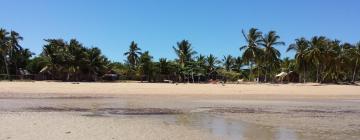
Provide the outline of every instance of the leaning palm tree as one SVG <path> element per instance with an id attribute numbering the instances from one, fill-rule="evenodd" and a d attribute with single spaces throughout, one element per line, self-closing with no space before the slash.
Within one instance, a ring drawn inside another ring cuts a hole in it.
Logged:
<path id="1" fill-rule="evenodd" d="M 242 31 L 242 33 L 247 43 L 247 45 L 240 47 L 240 51 L 244 51 L 243 56 L 242 55 L 243 60 L 249 64 L 250 62 L 250 75 L 252 75 L 253 65 L 257 62 L 259 61 L 262 51 L 263 50 L 259 48 L 260 43 L 262 42 L 261 37 L 262 39 L 262 32 L 255 28 L 251 28 L 247 34 L 246 35 L 244 31 Z"/>
<path id="2" fill-rule="evenodd" d="M 296 64 L 299 70 L 303 72 L 302 78 L 303 76 L 303 82 L 306 83 L 306 75 L 307 65 L 306 54 L 309 47 L 309 41 L 304 38 L 299 38 L 301 39 L 296 39 L 294 44 L 292 44 L 288 47 L 287 52 L 291 51 L 295 51 L 296 52 L 295 57 Z M 300 77 L 299 79 L 301 79 Z"/>
<path id="3" fill-rule="evenodd" d="M 323 62 L 324 54 L 323 56 L 324 50 L 327 44 L 327 40 L 326 37 L 322 36 L 318 37 L 319 36 L 316 36 L 312 38 L 310 42 L 310 46 L 307 52 L 306 57 L 307 57 L 307 61 L 311 61 L 316 67 L 316 82 L 322 82 L 320 81 L 321 77 L 320 74 L 322 62 Z"/>
<path id="4" fill-rule="evenodd" d="M 277 40 L 281 39 L 279 38 L 281 37 L 277 35 L 275 31 L 270 31 L 270 32 L 263 37 L 262 36 L 262 41 L 260 44 L 264 47 L 264 51 L 263 60 L 265 68 L 265 82 L 267 82 L 267 77 L 268 71 L 271 72 L 271 65 L 272 65 L 276 68 L 277 66 L 272 64 L 278 64 L 279 63 L 275 63 L 280 61 L 280 52 L 274 47 L 280 45 L 285 45 L 285 43 Z"/>
<path id="5" fill-rule="evenodd" d="M 127 59 L 130 65 L 130 68 L 133 70 L 135 70 L 135 68 L 137 65 L 139 60 L 139 56 L 142 55 L 140 47 L 139 49 L 137 44 L 138 43 L 136 43 L 133 41 L 132 41 L 130 46 L 128 52 L 124 53 L 125 56 L 127 56 Z"/>

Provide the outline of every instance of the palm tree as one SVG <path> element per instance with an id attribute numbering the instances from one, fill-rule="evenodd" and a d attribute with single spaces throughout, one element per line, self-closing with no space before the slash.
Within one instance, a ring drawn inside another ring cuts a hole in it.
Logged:
<path id="1" fill-rule="evenodd" d="M 321 68 L 324 57 L 323 52 L 324 54 L 324 50 L 327 44 L 327 40 L 326 37 L 322 36 L 318 37 L 319 36 L 316 36 L 312 38 L 310 42 L 310 46 L 306 54 L 307 61 L 312 62 L 316 67 L 316 82 L 322 82 L 320 81 L 321 73 Z"/>
<path id="2" fill-rule="evenodd" d="M 9 56 L 10 60 L 12 60 L 13 65 L 14 63 L 15 69 L 15 74 L 18 69 L 17 63 L 17 59 L 14 57 L 13 57 L 16 53 L 21 52 L 19 51 L 23 49 L 22 48 L 19 43 L 19 41 L 23 40 L 23 37 L 20 36 L 20 34 L 14 31 L 12 31 L 10 32 L 9 41 L 9 49 L 8 47 L 9 51 Z"/>
<path id="3" fill-rule="evenodd" d="M 262 42 L 261 37 L 262 39 L 262 32 L 258 31 L 259 30 L 255 28 L 251 28 L 247 35 L 243 30 L 242 33 L 247 43 L 247 45 L 240 47 L 240 51 L 244 51 L 243 55 L 242 57 L 245 62 L 250 63 L 250 75 L 252 75 L 253 64 L 255 64 L 259 59 L 262 53 L 262 51 L 259 47 L 260 43 Z"/>
<path id="4" fill-rule="evenodd" d="M 222 59 L 224 67 L 226 71 L 231 71 L 234 64 L 234 58 L 230 55 L 226 56 L 225 55 L 223 59 Z"/>
<path id="5" fill-rule="evenodd" d="M 207 71 L 209 72 L 207 72 L 209 76 L 211 79 L 215 79 L 216 73 L 215 73 L 217 69 L 217 64 L 221 63 L 219 62 L 220 61 L 216 59 L 218 58 L 213 55 L 211 53 L 206 59 Z"/>
<path id="6" fill-rule="evenodd" d="M 196 69 L 195 70 L 197 74 L 198 82 L 199 83 L 200 83 L 200 79 L 202 75 L 203 76 L 207 75 L 206 58 L 204 55 L 198 55 L 200 56 L 196 57 L 196 62 L 195 60 L 196 65 Z"/>
<path id="7" fill-rule="evenodd" d="M 71 39 L 69 45 L 68 44 L 68 49 L 70 56 L 68 59 L 69 67 L 69 72 L 73 72 L 75 75 L 75 80 L 79 80 L 79 75 L 82 65 L 83 67 L 86 63 L 86 49 L 80 42 L 75 39 Z M 67 80 L 69 80 L 68 78 Z"/>
<path id="8" fill-rule="evenodd" d="M 300 70 L 301 71 L 303 72 L 303 82 L 306 83 L 306 77 L 307 61 L 306 59 L 307 51 L 309 47 L 309 41 L 304 38 L 299 38 L 301 39 L 296 39 L 294 44 L 292 44 L 288 47 L 287 52 L 291 51 L 295 51 L 296 52 L 295 57 L 296 64 Z M 299 79 L 301 79 L 300 77 Z"/>
<path id="9" fill-rule="evenodd" d="M 60 39 L 46 39 L 47 44 L 43 46 L 43 51 L 40 56 L 46 57 L 48 61 L 47 66 L 42 69 L 48 71 L 51 73 L 53 79 L 61 79 L 58 77 L 62 77 L 63 81 L 63 74 L 66 74 L 66 80 L 69 80 L 69 76 L 68 74 L 73 70 L 69 62 L 73 60 L 74 60 L 73 56 L 69 54 L 68 45 L 64 40 Z"/>
<path id="10" fill-rule="evenodd" d="M 184 76 L 189 74 L 189 66 L 186 65 L 189 65 L 193 58 L 193 56 L 198 52 L 196 52 L 193 50 L 190 42 L 186 40 L 182 40 L 182 41 L 177 43 L 177 47 L 173 47 L 173 48 L 175 52 L 178 57 L 177 62 L 178 62 L 180 66 L 180 70 L 182 74 L 182 78 L 183 82 L 185 78 L 186 77 Z M 188 80 L 190 79 L 188 78 L 187 78 Z"/>
<path id="11" fill-rule="evenodd" d="M 140 63 L 140 70 L 143 75 L 146 76 L 147 81 L 150 82 L 151 82 L 151 81 L 153 77 L 153 65 L 152 58 L 153 58 L 149 53 L 149 51 L 145 51 L 140 57 L 139 61 Z"/>
<path id="12" fill-rule="evenodd" d="M 271 31 L 263 37 L 262 38 L 262 42 L 260 43 L 264 48 L 264 56 L 263 60 L 265 64 L 265 82 L 267 82 L 267 74 L 269 70 L 271 73 L 271 69 L 270 65 L 274 64 L 278 64 L 279 63 L 275 63 L 280 61 L 280 59 L 279 59 L 281 54 L 280 53 L 275 47 L 275 46 L 280 45 L 285 45 L 285 43 L 277 40 L 281 39 L 279 38 L 281 37 L 277 35 L 275 31 Z M 279 66 L 273 65 L 275 68 Z"/>
<path id="13" fill-rule="evenodd" d="M 295 68 L 295 60 L 288 58 L 290 57 L 286 57 L 282 60 L 281 61 L 281 65 L 280 63 L 282 70 L 282 71 L 287 72 L 293 71 Z"/>
<path id="14" fill-rule="evenodd" d="M 356 76 L 358 75 L 356 75 L 358 70 L 358 66 L 360 58 L 360 42 L 359 42 L 355 45 L 356 46 L 351 49 L 351 52 L 352 56 L 351 54 L 352 59 L 356 60 L 355 61 L 355 64 L 353 69 L 352 82 L 355 82 L 356 80 Z"/>
<path id="15" fill-rule="evenodd" d="M 98 74 L 101 73 L 102 70 L 106 69 L 106 67 L 108 64 L 109 63 L 105 57 L 101 54 L 101 50 L 99 48 L 95 47 L 93 48 L 87 49 L 87 56 L 86 60 L 87 62 L 88 74 L 89 80 L 97 81 L 96 80 Z"/>
<path id="16" fill-rule="evenodd" d="M 234 64 L 232 69 L 235 70 L 235 71 L 240 73 L 241 71 L 241 69 L 243 65 L 243 59 L 239 56 L 235 58 L 234 59 Z"/>
<path id="17" fill-rule="evenodd" d="M 177 43 L 177 48 L 173 47 L 173 48 L 175 52 L 178 57 L 178 60 L 179 64 L 183 66 L 187 64 L 186 63 L 191 61 L 194 54 L 195 55 L 197 52 L 193 50 L 190 42 L 186 40 L 182 40 L 182 41 Z"/>
<path id="18" fill-rule="evenodd" d="M 130 46 L 128 52 L 124 53 L 125 56 L 127 56 L 127 59 L 130 65 L 130 67 L 132 70 L 136 70 L 135 69 L 137 65 L 139 60 L 139 56 L 142 55 L 140 47 L 139 49 L 137 44 L 138 43 L 136 43 L 133 41 L 132 41 Z"/>
<path id="19" fill-rule="evenodd" d="M 322 77 L 322 81 L 326 80 L 328 81 L 330 80 L 334 82 L 338 82 L 339 78 L 346 79 L 347 75 L 345 71 L 349 68 L 345 66 L 349 64 L 349 57 L 347 57 L 349 50 L 352 46 L 352 45 L 348 43 L 340 44 L 341 42 L 338 40 L 334 40 L 330 41 L 329 39 L 326 46 L 323 51 L 324 59 L 322 63 L 324 64 L 324 76 Z"/>
<path id="20" fill-rule="evenodd" d="M 169 68 L 170 62 L 165 58 L 160 58 L 159 61 L 159 66 L 160 74 L 165 75 L 169 74 L 170 73 L 169 70 L 170 72 Z"/>
<path id="21" fill-rule="evenodd" d="M 3 58 L 3 62 L 4 62 L 7 75 L 7 77 L 10 81 L 11 80 L 8 64 L 8 57 L 7 59 L 9 42 L 8 34 L 9 34 L 6 30 L 1 28 L 0 31 L 0 51 Z"/>

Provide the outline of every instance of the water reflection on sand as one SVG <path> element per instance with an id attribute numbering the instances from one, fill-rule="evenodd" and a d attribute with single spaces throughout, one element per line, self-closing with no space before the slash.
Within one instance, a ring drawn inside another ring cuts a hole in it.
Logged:
<path id="1" fill-rule="evenodd" d="M 156 120 L 156 122 L 162 122 L 166 124 L 179 125 L 207 132 L 221 139 L 238 140 L 258 139 L 263 140 L 280 140 L 321 139 L 320 136 L 325 136 L 322 140 L 335 136 L 339 136 L 339 139 L 353 138 L 359 135 L 355 131 L 348 134 L 353 137 L 336 134 L 330 132 L 327 134 L 315 132 L 311 130 L 302 130 L 301 132 L 297 129 L 293 129 L 279 126 L 277 127 L 261 125 L 245 122 L 236 118 L 237 115 L 250 114 L 266 115 L 270 113 L 276 113 L 256 107 L 247 106 L 240 104 L 234 104 L 238 102 L 204 102 L 176 99 L 165 97 L 135 97 L 107 98 L 87 98 L 36 98 L 0 99 L 0 112 L 49 112 L 78 113 L 85 117 L 124 117 L 133 119 L 142 118 L 148 118 Z M 310 109 L 305 106 L 300 109 L 291 109 L 281 112 L 290 114 L 299 112 L 306 115 L 313 114 L 322 113 L 326 115 L 335 115 L 343 113 L 358 113 L 353 111 L 319 110 L 312 107 Z M 261 104 L 262 102 L 256 102 L 253 104 Z M 293 103 L 293 105 L 299 106 L 297 101 L 297 104 Z M 244 104 L 245 100 L 240 102 Z"/>
<path id="2" fill-rule="evenodd" d="M 161 119 L 162 119 L 164 123 L 169 124 L 174 124 L 197 128 L 202 129 L 216 136 L 224 139 L 235 140 L 257 139 L 272 140 L 298 140 L 298 135 L 293 130 L 285 128 L 277 128 L 247 123 L 239 120 L 229 119 L 222 116 L 210 114 L 198 113 L 194 113 L 192 114 L 170 115 L 156 116 Z"/>

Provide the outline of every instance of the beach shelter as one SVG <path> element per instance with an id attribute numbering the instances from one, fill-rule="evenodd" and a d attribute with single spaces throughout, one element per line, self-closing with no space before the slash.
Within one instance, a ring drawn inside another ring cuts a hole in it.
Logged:
<path id="1" fill-rule="evenodd" d="M 289 74 L 285 72 L 282 72 L 276 75 L 276 79 L 282 82 L 283 82 L 284 78 Z"/>

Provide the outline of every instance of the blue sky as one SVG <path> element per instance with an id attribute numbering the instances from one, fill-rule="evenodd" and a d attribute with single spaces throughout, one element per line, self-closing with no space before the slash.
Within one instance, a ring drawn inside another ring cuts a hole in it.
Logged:
<path id="1" fill-rule="evenodd" d="M 242 55 L 238 48 L 245 43 L 240 31 L 243 29 L 247 30 L 252 27 L 258 28 L 265 33 L 271 30 L 277 31 L 283 41 L 288 45 L 296 38 L 301 37 L 309 38 L 315 35 L 324 35 L 353 43 L 360 41 L 360 0 L 355 0 L 30 0 L 1 0 L 0 28 L 18 31 L 24 38 L 22 46 L 30 49 L 37 54 L 41 53 L 44 43 L 43 39 L 54 38 L 62 38 L 66 40 L 76 38 L 88 47 L 95 46 L 101 48 L 104 54 L 114 61 L 122 61 L 126 58 L 122 55 L 134 39 L 142 50 L 149 50 L 154 59 L 165 57 L 173 59 L 175 55 L 172 48 L 177 42 L 183 39 L 189 40 L 197 52 L 206 55 L 211 53 L 220 58 L 224 55 L 230 54 L 236 56 Z M 282 57 L 288 56 L 292 57 L 293 53 L 285 53 L 287 46 L 277 46 L 282 53 Z"/>

